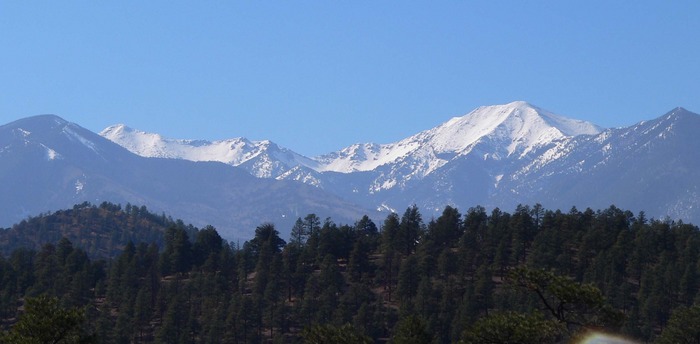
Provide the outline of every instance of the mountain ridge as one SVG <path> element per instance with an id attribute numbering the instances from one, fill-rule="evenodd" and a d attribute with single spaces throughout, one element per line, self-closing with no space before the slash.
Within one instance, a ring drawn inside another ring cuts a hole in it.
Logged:
<path id="1" fill-rule="evenodd" d="M 279 224 L 282 231 L 288 231 L 297 217 L 312 213 L 352 222 L 372 212 L 349 203 L 318 188 L 290 181 L 256 178 L 243 169 L 217 162 L 195 162 L 181 159 L 147 158 L 139 156 L 95 133 L 55 116 L 35 116 L 0 126 L 0 203 L 0 226 L 8 226 L 32 215 L 71 207 L 84 202 L 99 204 L 104 201 L 145 205 L 154 211 L 176 216 L 197 226 L 214 225 L 228 238 L 250 238 L 255 227 L 264 222 Z"/>
<path id="2" fill-rule="evenodd" d="M 642 121 L 630 127 L 603 129 L 593 124 L 555 115 L 525 102 L 513 102 L 508 104 L 480 107 L 464 116 L 453 118 L 437 126 L 390 144 L 356 144 L 319 157 L 309 158 L 268 141 L 250 141 L 243 138 L 217 141 L 219 151 L 230 153 L 233 147 L 246 154 L 234 158 L 238 166 L 218 162 L 190 161 L 184 156 L 173 158 L 142 157 L 105 138 L 73 124 L 66 124 L 47 137 L 61 138 L 61 145 L 46 141 L 32 141 L 38 134 L 35 129 L 0 127 L 0 202 L 14 207 L 9 213 L 25 216 L 43 211 L 69 207 L 81 201 L 144 204 L 157 211 L 163 209 L 197 225 L 233 223 L 247 233 L 262 222 L 294 219 L 312 212 L 350 222 L 367 213 L 399 212 L 414 204 L 425 211 L 426 217 L 435 216 L 447 205 L 464 209 L 478 205 L 490 208 L 510 208 L 520 204 L 541 204 L 549 208 L 604 208 L 612 204 L 637 211 L 646 211 L 649 217 L 661 218 L 666 216 L 700 223 L 700 140 L 695 135 L 700 129 L 700 116 L 679 107 L 653 120 Z M 139 132 L 147 137 L 150 147 L 172 147 L 199 152 L 213 145 L 211 141 L 162 139 L 159 135 Z M 44 117 L 47 127 L 57 126 L 56 118 Z M 124 131 L 126 126 L 112 127 L 111 132 Z"/>
<path id="3" fill-rule="evenodd" d="M 337 151 L 310 158 L 279 146 L 270 140 L 258 141 L 250 141 L 241 137 L 218 141 L 172 139 L 118 125 L 107 127 L 100 134 L 139 155 L 149 157 L 181 158 L 196 161 L 209 160 L 222 162 L 236 166 L 243 165 L 259 155 L 269 147 L 289 155 L 291 159 L 277 159 L 278 164 L 287 167 L 277 174 L 266 172 L 253 171 L 251 174 L 261 177 L 277 177 L 297 166 L 302 166 L 320 172 L 335 172 L 348 173 L 373 170 L 385 164 L 392 163 L 415 150 L 427 140 L 432 150 L 441 155 L 464 154 L 467 147 L 498 129 L 502 132 L 515 129 L 501 126 L 505 121 L 514 117 L 522 122 L 519 129 L 528 131 L 516 137 L 506 138 L 514 142 L 519 141 L 525 144 L 524 153 L 530 150 L 532 145 L 542 144 L 559 137 L 599 133 L 600 127 L 588 122 L 561 117 L 523 101 L 516 101 L 504 105 L 486 106 L 480 107 L 462 117 L 455 117 L 442 124 L 393 143 L 384 144 L 370 143 L 357 143 Z M 198 149 L 203 150 L 208 146 L 218 150 L 218 154 L 202 154 L 195 156 L 191 152 L 183 151 L 182 146 L 190 146 L 195 141 Z M 237 142 L 255 146 L 246 150 L 238 148 Z M 529 137 L 525 135 L 532 132 L 542 133 L 545 137 Z M 539 127 L 532 130 L 533 121 L 539 121 Z M 515 145 L 509 148 L 509 154 L 520 147 Z M 492 126 L 480 125 L 487 120 Z M 498 117 L 495 121 L 489 121 L 488 117 Z M 517 126 L 517 123 L 507 123 L 506 126 Z M 548 126 L 549 132 L 541 129 Z M 161 150 L 170 146 L 171 150 Z M 458 140 L 463 135 L 466 139 Z"/>
<path id="4" fill-rule="evenodd" d="M 692 197 L 697 183 L 692 180 L 682 180 L 691 196 L 682 194 L 680 189 L 668 197 L 648 183 L 662 184 L 650 171 L 676 179 L 671 171 L 658 170 L 659 166 L 676 166 L 672 160 L 691 161 L 698 154 L 678 146 L 654 153 L 659 161 L 654 165 L 643 155 L 651 148 L 658 146 L 672 128 L 688 141 L 694 141 L 693 128 L 700 117 L 680 107 L 674 109 L 656 119 L 641 122 L 630 127 L 603 129 L 592 123 L 563 117 L 523 101 L 517 101 L 502 105 L 482 106 L 463 116 L 452 118 L 441 124 L 398 141 L 386 144 L 360 143 L 313 158 L 319 165 L 313 166 L 300 164 L 293 166 L 280 162 L 281 172 L 275 179 L 295 181 L 309 184 L 371 209 L 382 211 L 398 211 L 413 203 L 435 215 L 446 205 L 468 207 L 478 204 L 490 207 L 512 207 L 520 203 L 541 203 L 552 208 L 559 207 L 566 209 L 572 206 L 602 208 L 616 202 L 631 209 L 646 210 L 653 216 L 677 215 L 686 219 L 700 219 L 700 210 L 682 211 L 682 203 L 697 208 Z M 624 197 L 629 191 L 624 188 L 644 190 L 665 201 L 650 200 L 647 208 L 640 200 L 646 199 L 642 193 L 632 197 Z M 253 175 L 262 176 L 253 169 L 248 169 Z M 685 173 L 683 178 L 689 178 L 693 174 Z M 676 150 L 685 152 L 679 157 Z M 615 179 L 619 186 L 610 183 Z M 678 173 L 689 168 L 684 166 Z"/>
<path id="5" fill-rule="evenodd" d="M 160 134 L 146 132 L 131 128 L 123 124 L 118 124 L 106 128 L 100 132 L 101 136 L 121 145 L 137 155 L 147 157 L 176 158 L 194 161 L 217 161 L 231 165 L 243 167 L 256 177 L 267 178 L 273 177 L 288 170 L 280 166 L 299 165 L 314 165 L 311 160 L 288 149 L 283 148 L 268 140 L 252 141 L 242 137 L 213 141 L 163 138 Z"/>

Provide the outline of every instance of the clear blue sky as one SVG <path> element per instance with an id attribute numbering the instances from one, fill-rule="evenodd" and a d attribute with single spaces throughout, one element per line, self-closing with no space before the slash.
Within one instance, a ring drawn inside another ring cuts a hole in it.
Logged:
<path id="1" fill-rule="evenodd" d="M 700 1 L 584 1 L 47 1 L 6 1 L 0 3 L 0 124 L 36 114 L 53 113 L 95 131 L 117 123 L 175 138 L 220 139 L 243 136 L 252 139 L 269 139 L 308 156 L 329 152 L 356 142 L 388 143 L 398 140 L 481 106 L 524 100 L 564 116 L 588 120 L 607 127 L 624 126 L 661 115 L 679 105 L 700 113 Z"/>

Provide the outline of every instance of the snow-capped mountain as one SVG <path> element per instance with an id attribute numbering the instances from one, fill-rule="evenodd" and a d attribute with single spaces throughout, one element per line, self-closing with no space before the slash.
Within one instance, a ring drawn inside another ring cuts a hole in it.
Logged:
<path id="1" fill-rule="evenodd" d="M 217 162 L 196 162 L 180 159 L 147 158 L 136 155 L 99 135 L 53 115 L 42 115 L 19 120 L 0 127 L 0 227 L 9 226 L 27 217 L 49 211 L 68 208 L 85 201 L 98 205 L 104 201 L 125 204 L 144 205 L 153 211 L 167 214 L 198 226 L 213 225 L 228 239 L 252 237 L 255 227 L 265 222 L 275 223 L 283 235 L 289 231 L 297 217 L 312 213 L 324 217 L 328 216 L 344 223 L 352 223 L 364 215 L 372 213 L 343 200 L 318 188 L 295 182 L 253 177 L 242 169 Z"/>
<path id="2" fill-rule="evenodd" d="M 350 201 L 379 210 L 399 211 L 413 202 L 430 212 L 439 212 L 444 205 L 471 206 L 477 204 L 497 206 L 516 202 L 523 197 L 517 193 L 531 180 L 522 178 L 529 171 L 535 173 L 547 158 L 556 160 L 569 154 L 570 148 L 565 144 L 575 138 L 593 137 L 601 132 L 601 128 L 589 122 L 565 118 L 522 101 L 507 104 L 481 107 L 461 117 L 455 117 L 442 124 L 394 143 L 382 144 L 369 143 L 353 145 L 339 151 L 312 158 L 308 158 L 267 141 L 252 142 L 242 138 L 213 142 L 169 139 L 127 128 L 123 125 L 107 128 L 102 135 L 143 156 L 173 157 L 198 161 L 205 160 L 219 161 L 244 168 L 254 176 L 301 182 L 316 186 Z"/>
<path id="3" fill-rule="evenodd" d="M 253 175 L 310 184 L 355 203 L 383 211 L 399 211 L 412 204 L 416 204 L 429 214 L 438 214 L 446 204 L 466 208 L 476 205 L 507 208 L 522 203 L 540 203 L 548 207 L 568 209 L 572 206 L 601 208 L 613 204 L 635 210 L 646 210 L 650 216 L 676 216 L 683 219 L 700 221 L 696 176 L 699 150 L 687 150 L 700 142 L 686 130 L 699 117 L 680 108 L 659 119 L 645 122 L 629 128 L 603 130 L 592 123 L 566 118 L 518 100 L 509 104 L 480 107 L 461 117 L 455 117 L 437 126 L 393 143 L 382 144 L 370 143 L 358 144 L 314 158 L 307 158 L 272 143 L 251 142 L 237 146 L 232 142 L 250 142 L 242 138 L 215 143 L 163 139 L 154 134 L 114 135 L 115 128 L 104 130 L 103 135 L 144 156 L 171 156 L 183 159 L 220 161 L 243 167 Z M 200 145 L 212 153 L 185 154 L 180 147 Z M 247 161 L 265 161 L 245 165 Z M 646 195 L 655 195 L 652 201 Z"/>
<path id="4" fill-rule="evenodd" d="M 489 157 L 497 160 L 513 156 L 521 157 L 535 148 L 562 138 L 586 134 L 595 134 L 601 131 L 600 127 L 588 122 L 564 118 L 521 101 L 517 101 L 505 105 L 487 106 L 478 108 L 464 116 L 454 118 L 432 129 L 427 130 L 395 143 L 379 145 L 375 144 L 355 144 L 336 153 L 332 153 L 319 157 L 320 171 L 332 171 L 345 173 L 374 170 L 380 166 L 399 162 L 413 155 L 411 160 L 421 166 L 415 174 L 424 176 L 444 165 L 453 158 L 469 154 L 478 144 L 488 142 L 493 149 L 486 150 Z"/>
<path id="5" fill-rule="evenodd" d="M 594 124 L 562 117 L 524 102 L 514 102 L 505 105 L 485 106 L 397 142 L 385 144 L 364 143 L 313 158 L 308 158 L 268 141 L 251 141 L 241 138 L 214 142 L 170 139 L 120 126 L 110 127 L 100 134 L 142 156 L 154 158 L 139 157 L 99 136 L 53 117 L 41 119 L 44 127 L 56 126 L 61 129 L 40 129 L 17 123 L 0 127 L 0 177 L 9 181 L 0 192 L 16 199 L 37 199 L 38 191 L 62 184 L 60 195 L 79 194 L 98 189 L 103 193 L 86 200 L 133 199 L 132 203 L 164 208 L 165 198 L 183 202 L 171 212 L 178 215 L 191 214 L 218 220 L 218 216 L 240 219 L 232 214 L 255 219 L 245 223 L 249 230 L 260 223 L 262 214 L 305 214 L 305 210 L 321 205 L 324 211 L 306 211 L 327 214 L 336 220 L 351 218 L 362 209 L 399 212 L 415 203 L 427 217 L 438 214 L 447 204 L 463 209 L 478 205 L 508 209 L 518 205 L 539 203 L 549 208 L 605 208 L 611 204 L 634 211 L 646 211 L 648 217 L 660 218 L 665 216 L 700 223 L 700 137 L 700 116 L 678 108 L 659 118 L 625 128 L 603 130 Z M 30 178 L 51 180 L 37 186 L 33 197 L 16 186 L 30 183 L 16 169 L 33 171 Z M 42 130 L 62 140 L 28 140 Z M 171 189 L 199 197 L 195 200 L 162 191 Z M 181 171 L 165 178 L 156 174 L 164 170 Z M 215 166 L 190 173 L 191 165 Z M 47 165 L 72 164 L 58 172 Z M 29 214 L 36 210 L 12 209 L 14 213 Z M 200 179 L 197 185 L 179 182 Z M 45 200 L 58 196 L 40 194 Z M 201 172 L 213 167 L 217 172 Z M 14 177 L 5 177 L 11 169 Z M 46 171 L 47 176 L 33 176 Z"/>
<path id="6" fill-rule="evenodd" d="M 613 204 L 638 211 L 645 210 L 647 214 L 657 218 L 668 216 L 674 219 L 691 220 L 697 224 L 700 220 L 700 140 L 697 135 L 700 130 L 700 116 L 681 108 L 677 108 L 657 119 L 642 122 L 627 128 L 609 129 L 597 135 L 573 137 L 543 151 L 514 174 L 510 180 L 504 180 L 504 189 L 510 190 L 501 194 L 502 198 L 524 198 L 531 200 L 537 195 L 543 204 L 567 204 L 582 207 L 602 208 Z"/>
<path id="7" fill-rule="evenodd" d="M 330 187 L 321 175 L 313 172 L 329 172 L 350 173 L 368 171 L 386 170 L 365 190 L 373 193 L 382 190 L 405 185 L 409 180 L 421 179 L 453 160 L 470 154 L 478 146 L 485 157 L 496 160 L 521 158 L 533 149 L 566 137 L 598 133 L 601 129 L 592 123 L 564 118 L 521 101 L 502 105 L 480 107 L 462 117 L 456 117 L 437 127 L 422 132 L 395 143 L 385 144 L 356 144 L 341 150 L 314 158 L 309 158 L 269 141 L 250 141 L 244 138 L 216 141 L 169 139 L 153 133 L 148 133 L 120 125 L 111 126 L 102 131 L 101 135 L 137 154 L 146 157 L 176 158 L 197 161 L 217 161 L 244 168 L 256 177 L 295 180 L 321 187 Z"/>
<path id="8" fill-rule="evenodd" d="M 122 146 L 132 152 L 145 157 L 174 158 L 195 161 L 216 161 L 243 168 L 253 175 L 260 178 L 274 178 L 286 172 L 296 166 L 306 166 L 313 168 L 317 164 L 312 160 L 267 140 L 261 141 L 251 141 L 244 138 L 238 138 L 216 141 L 173 139 L 165 138 L 158 134 L 144 132 L 119 124 L 104 129 L 100 135 Z"/>
<path id="9" fill-rule="evenodd" d="M 568 137 L 596 134 L 602 130 L 592 123 L 565 118 L 533 106 L 525 102 L 520 101 L 502 105 L 480 107 L 462 117 L 456 117 L 434 128 L 422 132 L 395 143 L 379 145 L 373 144 L 354 145 L 338 152 L 319 157 L 320 171 L 331 171 L 345 173 L 361 171 L 382 171 L 366 190 L 371 194 L 394 188 L 406 188 L 411 183 L 425 178 L 450 164 L 470 156 L 476 156 L 484 160 L 501 161 L 501 165 L 509 165 L 510 161 L 522 159 L 531 151 Z"/>

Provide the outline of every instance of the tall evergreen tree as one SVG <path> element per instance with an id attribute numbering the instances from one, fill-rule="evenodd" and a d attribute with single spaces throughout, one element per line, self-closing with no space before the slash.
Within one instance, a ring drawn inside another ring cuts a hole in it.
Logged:
<path id="1" fill-rule="evenodd" d="M 425 230 L 421 215 L 416 204 L 406 209 L 402 217 L 396 236 L 397 248 L 403 256 L 407 256 L 414 252 L 415 248 L 420 241 Z"/>

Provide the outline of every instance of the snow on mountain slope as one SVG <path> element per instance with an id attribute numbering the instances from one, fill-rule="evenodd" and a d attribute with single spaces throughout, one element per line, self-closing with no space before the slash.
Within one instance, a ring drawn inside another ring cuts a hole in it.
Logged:
<path id="1" fill-rule="evenodd" d="M 533 181 L 535 176 L 541 175 L 543 170 L 548 172 L 543 175 L 550 175 L 554 173 L 591 173 L 607 164 L 608 162 L 635 154 L 640 150 L 646 152 L 660 139 L 664 139 L 673 132 L 674 128 L 681 127 L 678 123 L 687 118 L 695 119 L 695 115 L 682 108 L 678 108 L 659 118 L 651 121 L 643 121 L 629 127 L 608 129 L 596 135 L 571 137 L 560 141 L 540 152 L 530 161 L 513 174 L 514 181 L 519 179 Z"/>
<path id="2" fill-rule="evenodd" d="M 432 129 L 427 130 L 395 143 L 379 145 L 375 144 L 357 144 L 344 149 L 339 152 L 326 155 L 316 158 L 321 164 L 320 170 L 346 173 L 373 170 L 380 166 L 397 162 L 409 156 L 414 156 L 416 161 L 423 161 L 417 165 L 423 166 L 423 176 L 444 165 L 453 157 L 470 153 L 477 143 L 484 141 L 494 142 L 491 158 L 499 159 L 515 154 L 519 157 L 525 155 L 534 148 L 562 138 L 586 134 L 598 134 L 602 129 L 589 122 L 564 118 L 521 101 L 517 101 L 508 104 L 480 107 L 461 117 L 456 117 Z"/>
<path id="3" fill-rule="evenodd" d="M 147 157 L 175 158 L 194 161 L 216 161 L 243 168 L 249 171 L 252 175 L 262 178 L 274 178 L 299 165 L 313 167 L 317 165 L 315 161 L 287 149 L 283 148 L 268 140 L 260 141 L 250 141 L 244 138 L 238 138 L 216 141 L 172 139 L 165 138 L 158 134 L 133 129 L 121 124 L 105 128 L 100 135 L 126 148 L 136 154 Z"/>
<path id="4" fill-rule="evenodd" d="M 197 226 L 214 225 L 227 240 L 252 238 L 255 227 L 262 223 L 274 223 L 283 235 L 287 235 L 297 217 L 313 213 L 350 224 L 364 215 L 372 212 L 315 187 L 295 182 L 253 177 L 243 169 L 218 162 L 195 162 L 182 159 L 144 158 L 97 134 L 53 115 L 40 115 L 19 120 L 0 126 L 0 227 L 9 226 L 27 217 L 49 211 L 68 208 L 86 201 L 98 204 L 105 201 L 121 204 L 131 203 L 146 206 L 153 211 L 178 217 Z M 275 154 L 270 148 L 266 154 Z"/>
<path id="5" fill-rule="evenodd" d="M 462 117 L 455 117 L 438 126 L 396 142 L 387 144 L 355 144 L 340 151 L 309 159 L 267 141 L 250 141 L 242 138 L 220 141 L 172 140 L 120 126 L 111 127 L 102 132 L 103 136 L 142 156 L 174 157 L 183 160 L 217 160 L 246 169 L 247 182 L 230 184 L 253 184 L 248 174 L 283 181 L 280 185 L 297 186 L 305 193 L 327 193 L 369 209 L 400 210 L 414 203 L 431 214 L 437 214 L 447 204 L 463 209 L 474 205 L 509 208 L 519 203 L 528 204 L 540 203 L 550 208 L 567 209 L 572 206 L 600 208 L 613 204 L 635 210 L 645 210 L 653 216 L 670 216 L 696 221 L 700 216 L 700 156 L 700 141 L 696 138 L 700 127 L 700 116 L 679 108 L 657 119 L 643 122 L 631 127 L 604 130 L 590 123 L 563 118 L 524 102 L 514 102 L 509 104 L 481 107 Z M 31 155 L 45 164 L 61 165 L 73 160 L 76 155 L 92 158 L 93 170 L 101 170 L 105 162 L 115 161 L 114 166 L 126 166 L 120 174 L 131 173 L 126 150 L 96 135 L 81 131 L 76 125 L 57 130 L 32 147 Z M 5 157 L 0 172 L 27 157 L 30 153 L 13 154 L 39 134 L 40 126 L 30 124 L 37 119 L 29 119 L 14 126 L 0 127 L 0 158 Z M 66 169 L 66 176 L 59 182 L 72 192 L 88 193 L 95 188 L 96 177 Z M 142 159 L 154 164 L 187 162 L 167 159 Z M 251 210 L 261 207 L 253 201 L 245 202 Z M 49 171 L 42 165 L 27 170 Z M 46 121 L 53 125 L 66 126 L 65 122 Z M 224 175 L 240 169 L 220 170 Z M 22 181 L 6 185 L 26 185 Z M 124 187 L 111 187 L 120 192 Z M 308 184 L 317 187 L 304 189 Z"/>
<path id="6" fill-rule="evenodd" d="M 23 149 L 19 147 L 35 147 L 50 161 L 73 157 L 90 158 L 98 157 L 101 161 L 122 159 L 128 152 L 121 147 L 110 142 L 107 146 L 96 143 L 103 138 L 88 130 L 54 115 L 39 115 L 22 119 L 0 127 L 0 152 Z"/>
<path id="7" fill-rule="evenodd" d="M 406 144 L 402 141 L 398 143 L 388 144 L 375 144 L 371 143 L 355 144 L 336 152 L 331 153 L 315 158 L 320 163 L 319 170 L 346 173 L 350 173 L 360 171 L 368 171 L 373 170 L 382 165 L 393 162 L 419 148 L 416 142 L 409 142 Z"/>
<path id="8" fill-rule="evenodd" d="M 484 137 L 489 137 L 501 142 L 508 143 L 507 148 L 508 155 L 515 153 L 526 154 L 535 146 L 545 144 L 557 139 L 568 136 L 575 136 L 583 134 L 595 134 L 600 132 L 600 128 L 588 122 L 570 119 L 558 116 L 521 101 L 516 101 L 508 104 L 482 107 L 478 108 L 465 116 L 454 118 L 432 130 L 417 135 L 421 140 L 429 142 L 435 151 L 441 153 L 456 152 L 464 154 L 477 142 Z"/>
<path id="9" fill-rule="evenodd" d="M 341 150 L 311 159 L 281 147 L 269 141 L 250 141 L 244 138 L 216 141 L 166 139 L 159 135 L 132 129 L 120 124 L 101 131 L 101 135 L 142 156 L 176 158 L 197 161 L 218 161 L 244 168 L 253 176 L 283 180 L 293 180 L 323 188 L 328 187 L 344 189 L 344 186 L 333 186 L 340 177 L 329 177 L 328 172 L 347 174 L 359 172 L 370 172 L 374 174 L 364 186 L 353 182 L 352 193 L 365 192 L 374 193 L 397 187 L 402 188 L 409 182 L 420 180 L 453 161 L 468 155 L 496 161 L 520 159 L 533 150 L 564 138 L 585 134 L 597 134 L 602 129 L 590 123 L 561 117 L 521 101 L 516 101 L 508 104 L 479 107 L 463 117 L 456 117 L 436 127 L 419 133 L 397 142 L 386 144 L 355 144 Z M 366 174 L 362 179 L 367 180 Z"/>
<path id="10" fill-rule="evenodd" d="M 517 199 L 526 203 L 539 202 L 549 207 L 563 207 L 570 206 L 600 208 L 611 204 L 635 211 L 645 210 L 648 215 L 658 218 L 668 216 L 677 219 L 697 221 L 700 211 L 700 142 L 697 138 L 697 133 L 700 129 L 700 116 L 679 107 L 656 119 L 640 122 L 630 127 L 609 129 L 595 136 L 580 136 L 560 141 L 536 154 L 534 158 L 502 182 L 502 193 L 496 203 L 508 199 Z"/>
<path id="11" fill-rule="evenodd" d="M 475 148 L 483 159 L 501 160 L 506 159 L 519 159 L 535 149 L 567 137 L 597 134 L 602 128 L 588 122 L 564 118 L 521 101 L 516 101 L 509 104 L 479 107 L 463 117 L 456 117 L 434 128 L 422 132 L 395 143 L 379 145 L 375 144 L 359 144 L 351 146 L 339 152 L 318 157 L 321 171 L 330 171 L 346 173 L 384 169 L 380 176 L 369 186 L 372 193 L 405 185 L 408 181 L 423 178 L 454 160 L 470 154 Z"/>

